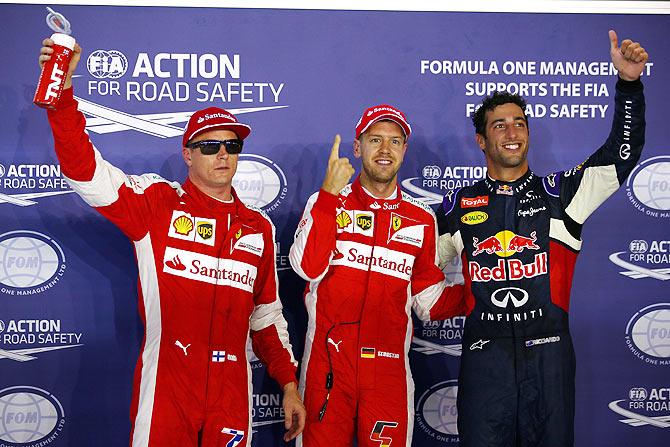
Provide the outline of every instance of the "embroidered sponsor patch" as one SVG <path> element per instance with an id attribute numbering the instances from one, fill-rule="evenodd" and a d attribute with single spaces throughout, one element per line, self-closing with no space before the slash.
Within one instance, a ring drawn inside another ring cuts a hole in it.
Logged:
<path id="1" fill-rule="evenodd" d="M 245 234 L 236 241 L 233 246 L 233 250 L 240 250 L 245 251 L 258 256 L 262 255 L 264 248 L 264 244 L 263 235 L 260 233 L 253 233 L 251 234 Z"/>
<path id="2" fill-rule="evenodd" d="M 554 343 L 560 341 L 560 336 L 550 336 L 552 337 L 547 337 L 530 340 L 525 341 L 525 345 L 526 347 L 530 347 L 538 345 L 550 343 Z"/>
<path id="3" fill-rule="evenodd" d="M 202 217 L 195 217 L 182 211 L 175 210 L 173 213 L 169 230 L 168 237 L 200 243 L 210 246 L 215 246 L 216 220 Z"/>
<path id="4" fill-rule="evenodd" d="M 488 202 L 489 198 L 488 196 L 476 196 L 478 197 L 469 198 L 465 197 L 461 198 L 461 208 L 471 208 L 484 206 L 488 206 Z"/>
<path id="5" fill-rule="evenodd" d="M 368 270 L 404 280 L 409 281 L 411 277 L 415 257 L 409 254 L 377 246 L 373 247 L 370 245 L 349 241 L 344 241 L 338 240 L 336 248 L 336 253 L 331 260 L 330 264 L 367 271 Z"/>
<path id="6" fill-rule="evenodd" d="M 166 247 L 163 262 L 163 272 L 185 278 L 216 285 L 234 287 L 252 293 L 257 274 L 257 266 L 230 259 L 223 259 L 192 252 L 171 247 Z"/>
<path id="7" fill-rule="evenodd" d="M 395 241 L 404 243 L 419 247 L 422 247 L 424 236 L 424 229 L 425 225 L 414 219 L 408 218 L 395 213 L 391 213 L 391 222 L 390 222 L 388 238 L 387 242 Z"/>
<path id="8" fill-rule="evenodd" d="M 370 358 L 374 359 L 376 356 L 376 352 L 375 348 L 362 347 L 361 350 L 361 358 Z"/>
<path id="9" fill-rule="evenodd" d="M 466 214 L 461 217 L 461 222 L 468 225 L 476 225 L 485 222 L 488 218 L 488 214 L 482 211 L 474 211 Z"/>

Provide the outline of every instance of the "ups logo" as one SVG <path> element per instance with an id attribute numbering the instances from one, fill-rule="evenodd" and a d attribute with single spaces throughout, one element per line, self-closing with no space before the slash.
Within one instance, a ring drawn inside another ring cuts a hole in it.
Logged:
<path id="1" fill-rule="evenodd" d="M 206 240 L 211 238 L 213 235 L 213 225 L 210 223 L 199 223 L 196 229 L 197 233 L 201 238 Z"/>
<path id="2" fill-rule="evenodd" d="M 367 230 L 371 228 L 372 226 L 372 216 L 368 215 L 358 215 L 356 219 L 356 225 L 363 230 Z"/>

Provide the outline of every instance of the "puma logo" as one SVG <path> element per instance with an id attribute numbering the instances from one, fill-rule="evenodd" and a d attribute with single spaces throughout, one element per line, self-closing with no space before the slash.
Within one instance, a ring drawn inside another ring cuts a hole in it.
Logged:
<path id="1" fill-rule="evenodd" d="M 176 340 L 175 343 L 175 345 L 182 349 L 184 351 L 184 355 L 186 356 L 188 355 L 187 350 L 187 348 L 191 346 L 191 344 L 189 344 L 185 346 L 178 340 Z"/>
<path id="2" fill-rule="evenodd" d="M 336 349 L 336 350 L 339 354 L 339 346 L 342 342 L 342 340 L 338 341 L 340 342 L 335 343 L 333 339 L 329 338 L 328 339 L 328 343 L 334 345 Z"/>

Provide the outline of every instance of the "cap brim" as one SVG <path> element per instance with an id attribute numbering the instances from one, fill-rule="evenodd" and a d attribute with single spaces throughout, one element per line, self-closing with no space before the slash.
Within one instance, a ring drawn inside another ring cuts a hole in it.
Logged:
<path id="1" fill-rule="evenodd" d="M 187 142 L 191 141 L 195 137 L 200 134 L 207 131 L 214 130 L 227 130 L 231 131 L 235 133 L 239 139 L 243 140 L 248 137 L 251 132 L 251 127 L 245 124 L 241 123 L 221 123 L 217 124 L 213 124 L 199 129 L 187 138 Z"/>
<path id="2" fill-rule="evenodd" d="M 388 120 L 396 123 L 402 130 L 406 138 L 408 137 L 411 132 L 411 128 L 408 123 L 401 120 L 394 114 L 384 114 L 386 115 L 381 115 L 372 120 L 358 133 L 357 138 L 370 128 L 373 124 L 383 120 Z"/>

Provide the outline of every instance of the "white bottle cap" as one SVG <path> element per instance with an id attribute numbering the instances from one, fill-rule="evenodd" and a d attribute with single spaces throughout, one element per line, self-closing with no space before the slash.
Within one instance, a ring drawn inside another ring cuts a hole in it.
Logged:
<path id="1" fill-rule="evenodd" d="M 54 33 L 51 37 L 55 44 L 68 48 L 73 51 L 75 44 L 75 39 L 71 36 L 65 34 L 59 33 Z"/>

